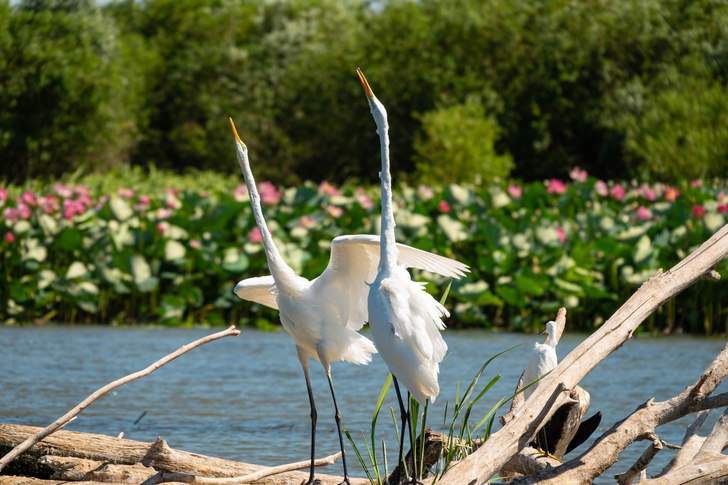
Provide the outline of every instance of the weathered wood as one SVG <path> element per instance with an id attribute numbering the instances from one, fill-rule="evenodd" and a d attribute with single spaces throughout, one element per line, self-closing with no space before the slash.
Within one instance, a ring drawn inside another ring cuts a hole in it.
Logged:
<path id="1" fill-rule="evenodd" d="M 236 336 L 241 333 L 232 325 L 225 330 L 199 339 L 189 344 L 181 346 L 178 350 L 158 360 L 144 369 L 116 380 L 98 389 L 80 403 L 50 425 L 44 428 L 17 445 L 0 459 L 0 472 L 12 461 L 34 445 L 53 433 L 59 430 L 71 421 L 88 406 L 107 393 L 128 383 L 146 376 L 189 351 L 202 345 L 230 336 Z"/>
<path id="2" fill-rule="evenodd" d="M 53 479 L 44 479 L 24 476 L 0 475 L 0 485 L 69 485 L 69 482 L 65 480 Z M 76 482 L 71 482 L 75 485 L 108 485 L 108 482 L 88 481 L 80 481 Z"/>
<path id="3" fill-rule="evenodd" d="M 694 461 L 682 467 L 674 469 L 668 474 L 658 478 L 650 479 L 643 479 L 636 483 L 639 485 L 673 485 L 722 484 L 726 483 L 728 475 L 728 456 L 717 453 L 713 453 L 703 457 L 702 459 Z"/>
<path id="4" fill-rule="evenodd" d="M 249 474 L 268 468 L 264 466 L 238 462 L 191 453 L 171 448 L 160 438 L 155 443 L 141 442 L 94 434 L 74 432 L 62 430 L 55 433 L 34 446 L 21 456 L 23 464 L 35 464 L 42 455 L 71 456 L 110 463 L 131 465 L 141 463 L 162 471 L 212 477 L 235 477 Z M 40 428 L 0 423 L 0 449 L 11 447 L 37 432 Z M 261 484 L 297 484 L 306 482 L 309 474 L 305 472 L 289 472 L 254 482 Z M 316 474 L 322 485 L 337 485 L 343 481 L 343 477 L 330 475 Z M 22 470 L 14 470 L 15 475 L 24 474 L 35 476 L 38 470 L 26 468 Z M 357 478 L 351 478 L 351 485 L 368 485 L 368 480 Z"/>
<path id="5" fill-rule="evenodd" d="M 728 226 L 727 224 L 681 262 L 665 273 L 660 272 L 642 285 L 636 293 L 596 332 L 585 340 L 575 349 L 542 381 L 538 389 L 531 396 L 526 410 L 522 408 L 516 411 L 513 418 L 498 431 L 490 436 L 489 440 L 477 451 L 451 468 L 439 482 L 443 485 L 459 485 L 463 484 L 480 485 L 496 474 L 505 464 L 532 440 L 533 432 L 548 418 L 540 411 L 554 405 L 548 401 L 558 400 L 559 387 L 566 392 L 575 386 L 601 361 L 631 338 L 637 327 L 659 307 L 709 272 L 728 254 Z M 593 478 L 591 473 L 571 483 L 589 483 Z M 603 457 L 595 467 L 600 470 L 607 457 Z"/>
<path id="6" fill-rule="evenodd" d="M 696 382 L 677 396 L 663 402 L 647 401 L 628 417 L 601 435 L 587 451 L 559 467 L 545 470 L 516 481 L 519 485 L 532 484 L 586 484 L 590 483 L 616 461 L 618 456 L 629 444 L 642 439 L 651 439 L 657 427 L 692 413 L 713 407 L 723 407 L 728 405 L 728 393 L 709 397 L 728 373 L 728 346 L 727 344 Z"/>
<path id="7" fill-rule="evenodd" d="M 157 472 L 153 468 L 137 463 L 133 465 L 119 465 L 93 460 L 82 459 L 74 457 L 67 457 L 48 455 L 39 458 L 39 463 L 48 466 L 55 471 L 51 478 L 74 481 L 96 481 L 110 483 L 139 484 Z"/>

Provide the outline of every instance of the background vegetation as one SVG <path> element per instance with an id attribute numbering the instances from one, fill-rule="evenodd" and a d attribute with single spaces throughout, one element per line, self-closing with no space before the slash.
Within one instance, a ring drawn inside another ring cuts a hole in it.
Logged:
<path id="1" fill-rule="evenodd" d="M 632 0 L 457 0 L 452 2 L 393 0 L 372 3 L 362 0 L 120 0 L 100 6 L 91 0 L 0 0 L 0 177 L 10 182 L 56 177 L 80 167 L 91 173 L 131 165 L 181 171 L 191 168 L 234 173 L 226 117 L 233 116 L 252 152 L 261 161 L 260 176 L 289 186 L 306 180 L 343 182 L 352 178 L 376 180 L 377 139 L 354 69 L 361 66 L 390 112 L 395 170 L 411 180 L 471 181 L 474 171 L 486 180 L 509 175 L 527 181 L 564 176 L 576 164 L 607 180 L 631 177 L 673 183 L 680 175 L 693 179 L 726 174 L 728 167 L 728 4 L 718 1 Z"/>
<path id="2" fill-rule="evenodd" d="M 0 190 L 4 224 L 0 226 L 0 259 L 3 282 L 0 286 L 0 320 L 15 322 L 35 321 L 194 324 L 248 323 L 266 327 L 278 320 L 276 312 L 239 299 L 232 290 L 240 279 L 267 274 L 267 265 L 244 185 L 238 185 L 241 178 L 203 173 L 182 177 L 128 170 L 105 177 L 94 176 L 51 186 L 29 185 Z M 658 267 L 667 270 L 725 224 L 728 205 L 726 181 L 696 182 L 672 185 L 605 182 L 575 168 L 569 182 L 558 179 L 521 185 L 453 185 L 436 188 L 398 183 L 395 195 L 398 241 L 455 258 L 469 264 L 473 273 L 453 283 L 447 306 L 453 311 L 448 326 L 481 326 L 515 330 L 542 327 L 562 305 L 568 308 L 571 329 L 591 330 L 602 324 Z M 343 234 L 376 233 L 379 223 L 379 186 L 305 183 L 284 189 L 263 181 L 259 186 L 266 218 L 283 257 L 296 271 L 310 277 L 320 274 L 328 264 L 330 239 Z M 705 281 L 694 286 L 659 310 L 642 329 L 669 332 L 722 333 L 726 331 L 728 286 Z M 427 289 L 439 298 L 450 281 L 436 276 Z M 725 276 L 728 260 L 716 268 Z M 416 278 L 434 278 L 427 273 Z"/>

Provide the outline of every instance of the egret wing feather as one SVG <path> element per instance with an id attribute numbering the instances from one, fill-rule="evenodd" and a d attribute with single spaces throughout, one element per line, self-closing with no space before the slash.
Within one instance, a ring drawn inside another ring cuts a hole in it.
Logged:
<path id="1" fill-rule="evenodd" d="M 346 235 L 337 237 L 332 241 L 330 261 L 325 271 L 311 284 L 318 288 L 327 287 L 326 291 L 345 291 L 348 295 L 349 319 L 348 326 L 355 330 L 359 330 L 368 319 L 367 298 L 369 291 L 367 284 L 373 282 L 377 274 L 380 255 L 380 237 L 375 235 Z M 468 266 L 452 259 L 424 251 L 402 244 L 397 244 L 399 252 L 398 261 L 401 266 L 416 268 L 449 277 L 459 278 L 469 271 Z"/>
<path id="2" fill-rule="evenodd" d="M 235 294 L 242 299 L 255 302 L 274 309 L 278 310 L 278 306 L 275 283 L 273 276 L 267 276 L 244 279 L 237 284 L 234 290 Z"/>

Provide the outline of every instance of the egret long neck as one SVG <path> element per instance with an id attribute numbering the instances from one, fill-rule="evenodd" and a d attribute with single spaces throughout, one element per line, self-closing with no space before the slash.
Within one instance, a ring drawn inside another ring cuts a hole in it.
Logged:
<path id="1" fill-rule="evenodd" d="M 258 228 L 261 234 L 267 260 L 268 266 L 274 279 L 279 287 L 291 278 L 296 276 L 294 271 L 285 263 L 274 243 L 272 236 L 269 231 L 262 212 L 261 201 L 252 172 L 250 168 L 247 150 L 238 145 L 238 159 L 248 191 L 253 212 L 254 217 Z"/>
<path id="2" fill-rule="evenodd" d="M 382 166 L 380 174 L 381 184 L 381 227 L 379 271 L 386 269 L 392 269 L 396 266 L 398 255 L 395 239 L 395 223 L 392 202 L 392 189 L 390 169 L 388 124 L 385 118 L 383 121 L 377 123 L 377 131 L 380 135 L 381 153 L 381 162 Z"/>

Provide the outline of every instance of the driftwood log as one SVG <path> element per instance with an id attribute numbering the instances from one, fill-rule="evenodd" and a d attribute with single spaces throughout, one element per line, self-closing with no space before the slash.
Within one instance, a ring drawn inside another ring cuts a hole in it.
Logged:
<path id="1" fill-rule="evenodd" d="M 104 465 L 124 465 L 120 473 L 130 473 L 132 469 L 128 468 L 139 464 L 153 469 L 153 473 L 162 472 L 174 473 L 204 477 L 239 477 L 259 472 L 269 467 L 226 460 L 178 450 L 169 447 L 165 441 L 160 439 L 153 443 L 122 439 L 101 435 L 60 430 L 48 437 L 23 454 L 20 458 L 11 464 L 6 471 L 15 475 L 23 475 L 33 477 L 49 478 L 56 468 L 48 465 L 61 463 L 63 457 L 72 457 L 77 459 L 76 470 L 84 470 L 95 462 Z M 11 448 L 39 431 L 40 428 L 0 423 L 0 452 Z M 297 484 L 305 482 L 308 477 L 308 472 L 292 471 L 269 477 L 265 477 L 253 483 L 262 484 Z M 343 477 L 329 475 L 317 474 L 322 485 L 337 485 L 343 481 Z M 93 475 L 82 474 L 78 477 L 100 483 L 101 474 Z M 352 485 L 365 485 L 370 483 L 365 479 L 351 478 Z M 140 484 L 153 474 L 152 473 L 143 479 L 132 483 Z M 8 477 L 0 476 L 0 485 L 5 485 L 4 480 Z M 66 464 L 69 468 L 74 460 L 66 460 Z M 303 468 L 308 467 L 308 462 L 303 462 Z M 66 475 L 66 480 L 70 480 L 72 475 Z M 42 458 L 49 455 L 54 458 Z M 142 470 L 136 466 L 135 471 Z"/>
<path id="2" fill-rule="evenodd" d="M 715 266 L 728 255 L 728 226 L 727 224 L 687 257 L 667 272 L 660 271 L 641 286 L 635 294 L 596 332 L 582 342 L 542 381 L 540 386 L 530 397 L 529 406 L 516 409 L 504 419 L 506 425 L 491 435 L 487 442 L 474 453 L 449 469 L 438 483 L 445 485 L 480 485 L 496 475 L 507 463 L 533 440 L 536 432 L 548 419 L 569 393 L 595 366 L 630 339 L 639 325 L 660 306 L 706 275 L 715 280 Z M 589 483 L 617 460 L 614 453 L 589 453 L 601 443 L 603 447 L 607 439 L 599 438 L 593 446 L 579 457 L 558 467 L 532 475 L 527 483 Z M 709 369 L 708 374 L 694 385 L 696 395 L 678 396 L 661 407 L 666 415 L 683 415 L 722 405 L 722 395 L 711 399 L 701 393 L 710 392 L 715 388 L 711 379 L 719 377 L 718 369 Z M 637 439 L 644 439 L 644 433 L 637 436 L 630 434 L 611 438 L 617 442 L 613 447 L 622 449 Z M 678 410 L 665 410 L 671 406 L 678 406 Z M 654 425 L 661 424 L 660 420 L 653 420 Z M 722 359 L 725 351 L 715 360 Z M 646 409 L 654 407 L 652 402 Z"/>

